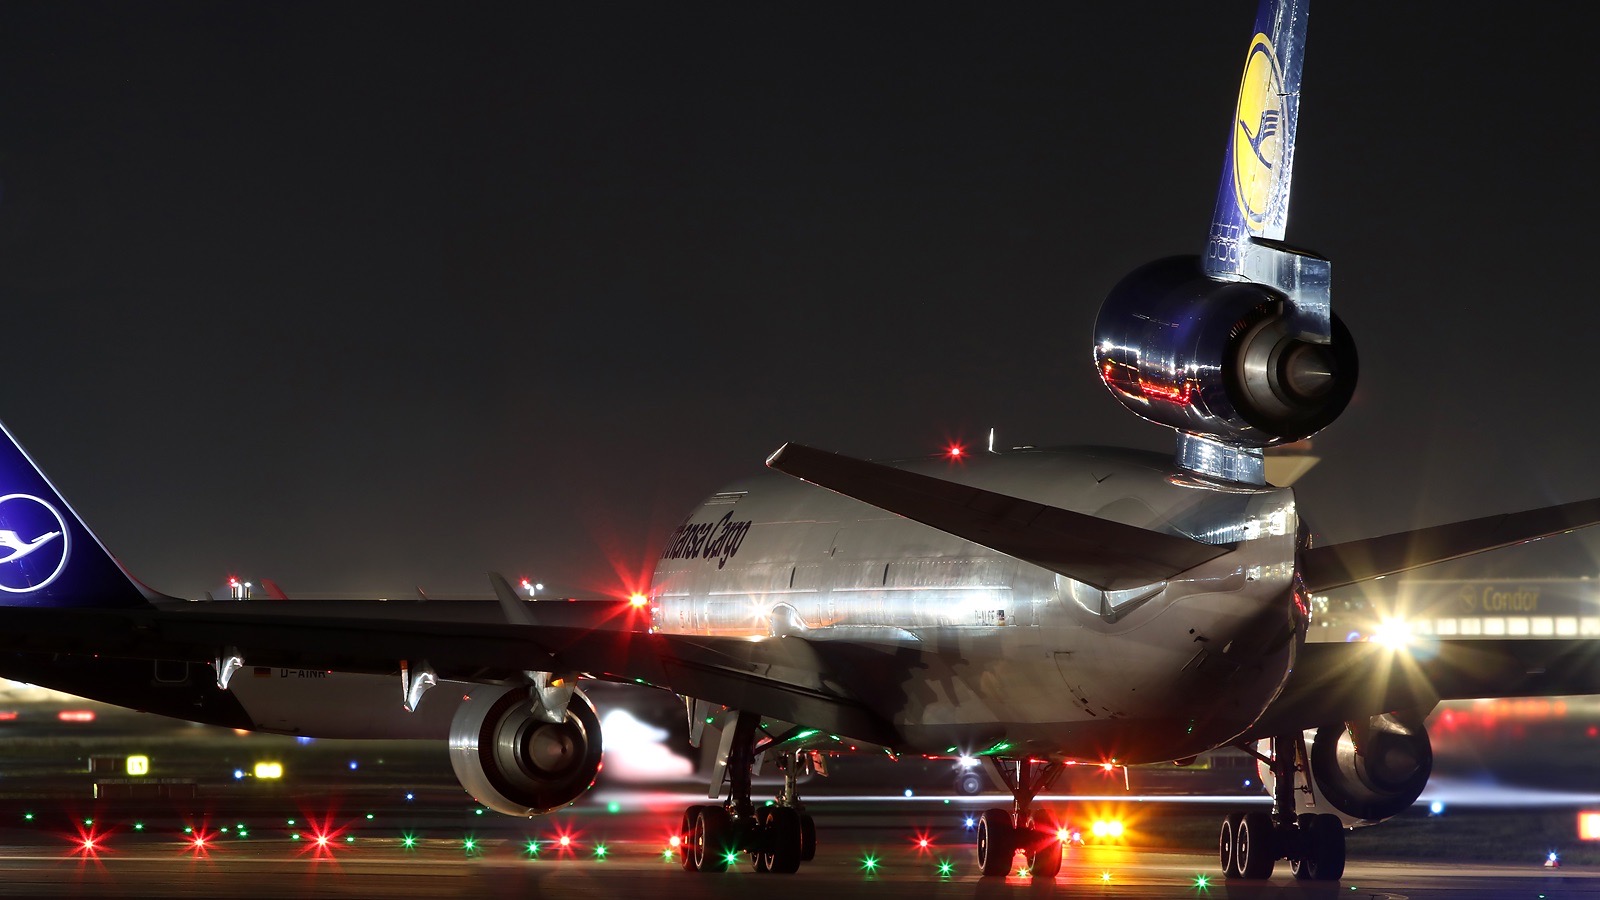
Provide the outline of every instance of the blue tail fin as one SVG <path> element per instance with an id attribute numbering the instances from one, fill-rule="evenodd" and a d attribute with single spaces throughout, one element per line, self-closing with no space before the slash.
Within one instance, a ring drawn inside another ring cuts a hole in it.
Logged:
<path id="1" fill-rule="evenodd" d="M 23 606 L 123 608 L 148 606 L 158 596 L 132 579 L 70 507 L 2 423 L 0 447 L 0 606 Z"/>
<path id="2" fill-rule="evenodd" d="M 1252 238 L 1284 239 L 1293 168 L 1302 64 L 1306 38 L 1306 17 L 1309 0 L 1260 0 L 1230 133 L 1205 262 L 1207 272 L 1215 277 L 1245 276 L 1247 248 Z"/>

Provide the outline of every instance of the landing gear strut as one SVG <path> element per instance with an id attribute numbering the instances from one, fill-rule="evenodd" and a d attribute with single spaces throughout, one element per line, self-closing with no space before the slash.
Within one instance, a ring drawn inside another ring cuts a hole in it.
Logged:
<path id="1" fill-rule="evenodd" d="M 690 806 L 680 822 L 680 864 L 685 871 L 723 872 L 743 853 L 748 853 L 756 873 L 792 874 L 816 854 L 815 824 L 798 800 L 798 778 L 808 771 L 809 755 L 804 751 L 783 751 L 779 747 L 789 736 L 757 738 L 760 716 L 739 711 L 735 715 L 718 755 L 724 756 L 728 797 L 722 804 Z M 752 772 L 758 753 L 773 752 L 785 783 L 774 803 L 756 809 L 751 797 Z"/>
<path id="2" fill-rule="evenodd" d="M 1003 876 L 1009 873 L 1016 852 L 1020 850 L 1025 854 L 1029 871 L 1034 879 L 1054 879 L 1059 872 L 1062 861 L 1062 848 L 1056 829 L 1051 823 L 1037 818 L 1032 808 L 1033 798 L 1049 788 L 1064 769 L 1064 763 L 1026 759 L 1000 759 L 986 757 L 984 761 L 991 774 L 1011 791 L 1014 800 L 1013 809 L 992 808 L 984 812 L 978 822 L 977 835 L 978 863 L 983 876 Z"/>
<path id="3" fill-rule="evenodd" d="M 1219 860 L 1225 877 L 1232 879 L 1269 879 L 1278 858 L 1287 859 L 1296 880 L 1337 881 L 1342 877 L 1345 864 L 1345 833 L 1342 821 L 1332 814 L 1296 814 L 1296 792 L 1310 793 L 1309 758 L 1303 735 L 1295 734 L 1272 738 L 1270 757 L 1261 757 L 1250 747 L 1245 748 L 1271 767 L 1274 785 L 1274 807 L 1271 813 L 1256 811 L 1230 814 L 1223 820 L 1219 837 Z"/>

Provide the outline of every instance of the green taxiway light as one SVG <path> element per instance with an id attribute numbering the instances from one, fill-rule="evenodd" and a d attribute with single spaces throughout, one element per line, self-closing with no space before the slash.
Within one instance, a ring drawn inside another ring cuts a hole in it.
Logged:
<path id="1" fill-rule="evenodd" d="M 402 833 L 402 845 L 404 849 L 414 849 L 416 842 L 416 837 L 409 833 Z"/>
<path id="2" fill-rule="evenodd" d="M 604 858 L 607 854 L 607 850 L 604 844 L 600 844 L 595 847 L 594 855 L 599 858 Z"/>
<path id="3" fill-rule="evenodd" d="M 667 849 L 663 851 L 663 859 L 669 861 L 673 859 L 674 857 L 673 851 L 671 849 Z"/>
<path id="4" fill-rule="evenodd" d="M 953 863 L 948 860 L 941 860 L 938 865 L 939 874 L 942 876 L 947 877 L 951 875 L 953 870 Z"/>
<path id="5" fill-rule="evenodd" d="M 1203 891 L 1208 889 L 1209 885 L 1209 877 L 1204 874 L 1199 874 L 1195 876 L 1193 884 L 1196 889 Z"/>
<path id="6" fill-rule="evenodd" d="M 473 837 L 464 838 L 463 845 L 464 850 L 469 853 L 475 851 L 477 847 L 477 842 Z"/>
<path id="7" fill-rule="evenodd" d="M 370 813 L 366 813 L 365 818 L 369 821 L 375 820 L 374 814 Z"/>
<path id="8" fill-rule="evenodd" d="M 135 822 L 132 828 L 136 831 L 142 831 L 145 825 L 141 822 Z"/>
<path id="9" fill-rule="evenodd" d="M 538 841 L 534 840 L 528 840 L 525 846 L 525 851 L 528 855 L 533 856 L 537 855 L 539 851 Z"/>
<path id="10" fill-rule="evenodd" d="M 194 830 L 192 826 L 185 826 L 183 830 L 184 834 L 192 834 Z"/>
<path id="11" fill-rule="evenodd" d="M 85 818 L 82 823 L 86 826 L 92 826 L 95 821 L 91 818 Z"/>
<path id="12" fill-rule="evenodd" d="M 877 857 L 871 854 L 867 854 L 862 860 L 861 867 L 869 873 L 875 872 L 876 868 L 878 867 L 879 861 Z"/>
<path id="13" fill-rule="evenodd" d="M 23 816 L 24 820 L 31 822 L 34 818 L 34 813 L 30 812 L 25 812 Z"/>
<path id="14" fill-rule="evenodd" d="M 613 800 L 608 803 L 607 808 L 608 813 L 616 814 L 621 812 L 621 804 L 617 801 Z"/>
<path id="15" fill-rule="evenodd" d="M 726 862 L 730 865 L 736 864 L 738 859 L 738 855 L 737 851 L 728 851 L 724 856 Z"/>

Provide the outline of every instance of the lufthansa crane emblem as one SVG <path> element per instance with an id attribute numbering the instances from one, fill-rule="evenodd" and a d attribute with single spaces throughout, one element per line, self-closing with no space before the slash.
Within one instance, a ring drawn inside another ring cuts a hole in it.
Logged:
<path id="1" fill-rule="evenodd" d="M 26 594 L 45 588 L 59 577 L 65 567 L 70 551 L 68 533 L 64 517 L 53 505 L 38 497 L 28 494 L 14 493 L 0 497 L 0 592 Z"/>

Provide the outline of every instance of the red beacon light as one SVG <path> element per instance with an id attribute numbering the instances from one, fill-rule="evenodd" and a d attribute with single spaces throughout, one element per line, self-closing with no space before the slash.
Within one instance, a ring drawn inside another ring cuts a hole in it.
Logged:
<path id="1" fill-rule="evenodd" d="M 946 453 L 949 458 L 953 460 L 958 460 L 964 457 L 966 453 L 965 448 L 959 444 L 952 444 L 947 447 Z"/>
<path id="2" fill-rule="evenodd" d="M 639 592 L 634 592 L 629 597 L 629 602 L 632 607 L 636 609 L 641 609 L 646 607 L 649 603 L 649 598 L 646 594 Z"/>

